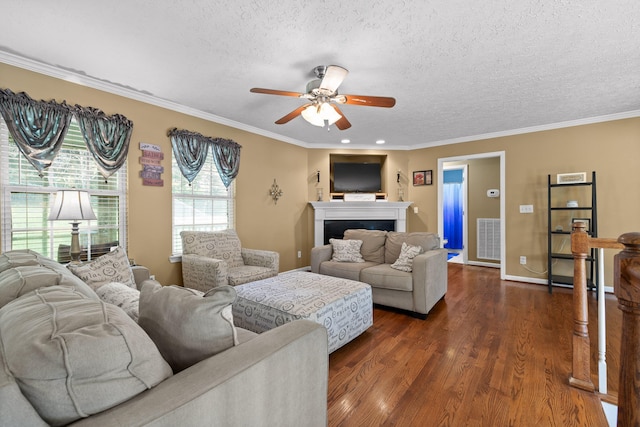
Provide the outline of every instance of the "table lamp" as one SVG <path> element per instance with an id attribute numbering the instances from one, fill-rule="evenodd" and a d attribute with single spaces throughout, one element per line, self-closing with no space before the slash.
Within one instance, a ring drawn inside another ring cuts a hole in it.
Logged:
<path id="1" fill-rule="evenodd" d="M 62 190 L 57 192 L 49 214 L 49 220 L 71 220 L 72 227 L 70 253 L 71 263 L 79 263 L 81 251 L 79 240 L 79 230 L 78 226 L 81 220 L 93 220 L 97 219 L 90 203 L 90 198 L 88 192 L 75 190 Z"/>

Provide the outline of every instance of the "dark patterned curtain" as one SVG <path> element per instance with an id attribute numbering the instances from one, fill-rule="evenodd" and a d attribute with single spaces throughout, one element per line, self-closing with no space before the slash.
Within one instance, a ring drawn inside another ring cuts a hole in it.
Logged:
<path id="1" fill-rule="evenodd" d="M 240 159 L 240 145 L 231 140 L 218 138 L 213 141 L 212 148 L 214 160 L 222 181 L 226 188 L 228 188 L 232 181 L 237 175 L 239 171 Z"/>
<path id="2" fill-rule="evenodd" d="M 72 109 L 64 103 L 59 104 L 54 101 L 35 101 L 23 92 L 16 94 L 7 89 L 0 89 L 0 111 L 15 142 L 22 153 L 36 169 L 42 178 L 43 171 L 50 166 L 58 153 L 63 142 L 72 117 Z"/>
<path id="3" fill-rule="evenodd" d="M 241 146 L 235 142 L 227 139 L 206 137 L 198 133 L 174 128 L 169 131 L 168 135 L 171 139 L 173 152 L 177 163 L 183 175 L 190 183 L 194 180 L 206 161 L 208 153 L 209 146 L 211 146 L 215 165 L 223 183 L 227 189 L 238 173 L 240 161 L 240 152 Z"/>
<path id="4" fill-rule="evenodd" d="M 202 140 L 203 136 L 196 133 L 174 128 L 168 132 L 168 136 L 171 138 L 172 148 L 177 164 L 184 177 L 188 180 L 189 184 L 194 180 L 199 172 L 202 168 L 206 160 L 208 152 L 208 145 Z"/>
<path id="5" fill-rule="evenodd" d="M 124 116 L 117 114 L 108 116 L 100 110 L 95 108 L 76 105 L 75 113 L 81 131 L 88 148 L 97 164 L 99 170 L 102 176 L 106 179 L 119 169 L 125 162 L 127 157 L 133 125 L 133 123 Z"/>

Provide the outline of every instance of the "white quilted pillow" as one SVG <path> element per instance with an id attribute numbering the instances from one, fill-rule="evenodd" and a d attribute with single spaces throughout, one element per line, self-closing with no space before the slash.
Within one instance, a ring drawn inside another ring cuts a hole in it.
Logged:
<path id="1" fill-rule="evenodd" d="M 401 271 L 410 272 L 412 271 L 412 267 L 413 259 L 422 252 L 422 246 L 417 246 L 409 245 L 404 242 L 403 241 L 400 254 L 397 260 L 390 266 L 393 268 Z"/>
<path id="2" fill-rule="evenodd" d="M 331 239 L 329 241 L 332 246 L 333 252 L 332 261 L 343 262 L 365 262 L 360 252 L 363 241 L 361 240 L 353 240 Z"/>

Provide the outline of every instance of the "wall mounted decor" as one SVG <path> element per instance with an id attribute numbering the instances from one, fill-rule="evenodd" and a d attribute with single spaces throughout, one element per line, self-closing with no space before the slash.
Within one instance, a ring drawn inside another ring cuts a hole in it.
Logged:
<path id="1" fill-rule="evenodd" d="M 414 186 L 418 186 L 425 185 L 425 177 L 426 171 L 414 171 L 413 174 L 413 184 Z"/>
<path id="2" fill-rule="evenodd" d="M 164 168 L 160 163 L 164 159 L 164 155 L 161 150 L 161 147 L 157 145 L 140 142 L 139 145 L 142 155 L 139 159 L 142 169 L 140 175 L 143 181 L 142 184 L 146 186 L 154 186 L 163 187 L 163 180 L 160 175 L 164 172 Z"/>
<path id="3" fill-rule="evenodd" d="M 283 194 L 283 192 L 279 187 L 277 183 L 275 178 L 274 177 L 274 181 L 270 189 L 269 193 L 273 200 L 276 205 L 278 200 Z"/>

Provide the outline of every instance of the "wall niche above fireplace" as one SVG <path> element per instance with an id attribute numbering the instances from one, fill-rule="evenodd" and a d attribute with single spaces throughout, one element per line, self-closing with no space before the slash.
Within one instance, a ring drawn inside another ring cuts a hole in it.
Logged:
<path id="1" fill-rule="evenodd" d="M 379 192 L 386 193 L 385 184 L 386 170 L 385 166 L 387 155 L 346 154 L 330 154 L 329 158 L 330 164 L 330 193 L 347 192 L 340 188 L 336 189 L 334 172 L 336 163 L 343 164 L 353 163 L 362 165 L 367 164 L 379 165 L 380 175 L 380 187 L 379 191 L 373 190 L 369 191 L 369 190 L 362 192 Z M 363 188 L 370 187 L 366 182 L 362 182 Z M 357 188 L 357 182 L 355 188 Z"/>

